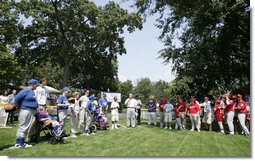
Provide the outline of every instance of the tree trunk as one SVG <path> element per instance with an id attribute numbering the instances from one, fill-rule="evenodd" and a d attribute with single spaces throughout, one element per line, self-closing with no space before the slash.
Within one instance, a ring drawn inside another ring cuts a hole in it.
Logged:
<path id="1" fill-rule="evenodd" d="M 70 72 L 70 69 L 71 61 L 67 59 L 65 59 L 65 63 L 63 76 L 62 85 L 64 87 L 68 85 L 68 81 Z"/>

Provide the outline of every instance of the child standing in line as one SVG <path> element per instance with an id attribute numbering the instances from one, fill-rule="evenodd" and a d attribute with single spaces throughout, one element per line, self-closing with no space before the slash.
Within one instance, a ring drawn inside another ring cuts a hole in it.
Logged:
<path id="1" fill-rule="evenodd" d="M 170 128 L 168 129 L 173 129 L 171 128 L 172 116 L 173 106 L 170 102 L 170 100 L 167 100 L 167 102 L 164 106 L 165 116 L 165 129 Z"/>
<path id="2" fill-rule="evenodd" d="M 174 107 L 173 111 L 175 112 L 176 119 L 176 123 L 175 128 L 177 131 L 178 127 L 179 127 L 181 131 L 183 127 L 182 126 L 181 121 L 181 117 L 178 107 Z"/>
<path id="3" fill-rule="evenodd" d="M 117 97 L 115 96 L 114 95 L 114 100 L 111 104 L 110 108 L 111 108 L 112 123 L 112 129 L 116 128 L 117 129 L 118 129 L 117 125 L 117 121 L 119 121 L 119 116 L 118 112 L 119 104 L 117 101 Z"/>

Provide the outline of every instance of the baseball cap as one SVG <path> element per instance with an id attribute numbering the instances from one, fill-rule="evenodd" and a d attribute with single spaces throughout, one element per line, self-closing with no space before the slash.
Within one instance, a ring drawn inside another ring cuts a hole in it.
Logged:
<path id="1" fill-rule="evenodd" d="M 69 88 L 66 87 L 61 90 L 63 91 L 70 91 Z"/>
<path id="2" fill-rule="evenodd" d="M 218 99 L 216 101 L 217 105 L 218 104 L 222 101 Z"/>
<path id="3" fill-rule="evenodd" d="M 237 97 L 242 98 L 242 95 L 241 94 L 237 94 Z"/>
<path id="4" fill-rule="evenodd" d="M 89 97 L 89 100 L 93 100 L 97 98 L 96 97 L 92 95 L 92 96 Z"/>
<path id="5" fill-rule="evenodd" d="M 32 79 L 28 81 L 28 84 L 36 85 L 39 84 L 39 81 L 35 79 Z"/>
<path id="6" fill-rule="evenodd" d="M 191 102 L 195 102 L 197 100 L 195 98 L 191 98 L 190 101 Z"/>

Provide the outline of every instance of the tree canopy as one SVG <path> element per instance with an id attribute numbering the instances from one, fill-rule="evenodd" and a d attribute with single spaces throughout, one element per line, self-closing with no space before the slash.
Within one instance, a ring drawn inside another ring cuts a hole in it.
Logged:
<path id="1" fill-rule="evenodd" d="M 221 94 L 228 91 L 239 92 L 246 94 L 250 94 L 250 9 L 249 0 L 225 0 L 227 1 L 215 0 L 206 1 L 200 0 L 196 1 L 188 0 L 183 1 L 165 0 L 137 0 L 134 5 L 139 9 L 139 13 L 145 16 L 157 13 L 161 15 L 157 20 L 157 26 L 162 31 L 159 37 L 165 44 L 165 48 L 160 51 L 160 56 L 166 63 L 173 62 L 173 71 L 177 76 L 176 81 L 188 78 L 192 78 L 192 83 L 186 84 L 191 88 L 195 89 L 195 93 L 201 97 L 208 94 L 209 92 L 214 93 Z"/>
<path id="2" fill-rule="evenodd" d="M 111 2 L 102 7 L 96 6 L 94 2 L 87 0 L 30 0 L 12 1 L 4 0 L 4 4 L 1 9 L 9 13 L 8 18 L 15 17 L 11 23 L 17 26 L 17 30 L 13 30 L 8 33 L 9 23 L 3 22 L 0 26 L 7 31 L 0 34 L 5 42 L 13 37 L 14 42 L 8 41 L 8 44 L 14 46 L 12 51 L 20 66 L 26 70 L 25 74 L 23 78 L 28 78 L 35 77 L 39 78 L 43 75 L 49 75 L 51 79 L 61 81 L 61 84 L 54 84 L 60 87 L 68 85 L 75 85 L 80 88 L 93 87 L 100 91 L 109 88 L 116 89 L 118 63 L 117 58 L 118 55 L 126 54 L 124 43 L 124 38 L 120 35 L 126 30 L 130 33 L 137 29 L 142 29 L 142 19 L 137 13 L 128 13 L 128 11 L 121 8 L 118 4 Z M 2 14 L 0 19 L 4 19 L 6 14 Z M 43 70 L 48 73 L 42 73 Z M 8 48 L 7 44 L 5 47 Z"/>

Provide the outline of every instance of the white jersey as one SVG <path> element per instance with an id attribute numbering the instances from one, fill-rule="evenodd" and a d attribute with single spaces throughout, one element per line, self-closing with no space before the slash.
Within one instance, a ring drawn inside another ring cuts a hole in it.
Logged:
<path id="1" fill-rule="evenodd" d="M 9 98 L 10 97 L 6 96 L 1 95 L 0 98 L 0 103 L 4 104 L 8 104 L 9 102 Z"/>
<path id="2" fill-rule="evenodd" d="M 119 103 L 114 101 L 111 103 L 110 109 L 111 107 L 111 114 L 113 115 L 117 113 L 118 113 Z"/>
<path id="3" fill-rule="evenodd" d="M 87 106 L 88 101 L 89 103 L 89 96 L 88 98 L 85 94 L 84 96 L 80 97 L 79 102 L 81 102 L 81 107 L 86 108 Z"/>
<path id="4" fill-rule="evenodd" d="M 135 100 L 137 101 L 137 109 L 140 109 L 142 107 L 142 103 L 140 99 Z"/>
<path id="5" fill-rule="evenodd" d="M 35 91 L 36 98 L 38 102 L 39 105 L 46 105 L 46 101 L 48 96 L 48 92 L 46 88 L 44 87 L 39 86 L 35 89 L 34 93 Z"/>
<path id="6" fill-rule="evenodd" d="M 136 100 L 132 98 L 133 99 L 128 98 L 125 102 L 125 105 L 129 108 L 136 108 L 137 106 L 137 101 Z"/>

